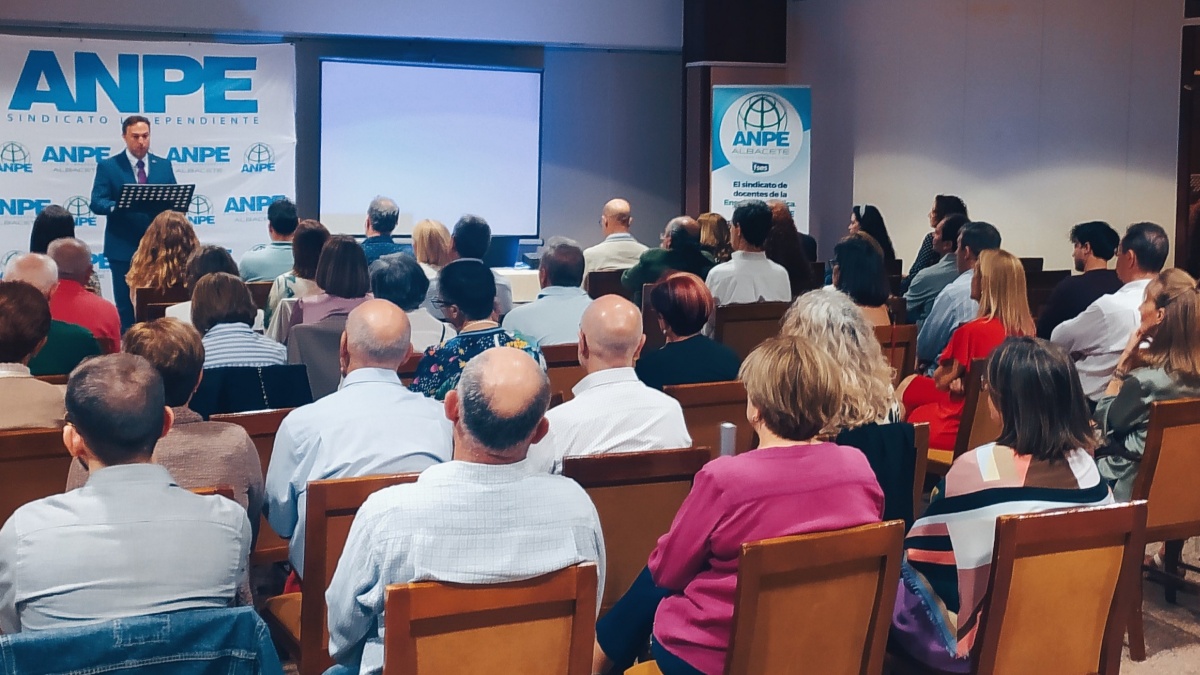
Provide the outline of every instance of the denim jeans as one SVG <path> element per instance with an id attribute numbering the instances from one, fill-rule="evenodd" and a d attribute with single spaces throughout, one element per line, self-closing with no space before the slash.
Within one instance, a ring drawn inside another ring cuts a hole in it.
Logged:
<path id="1" fill-rule="evenodd" d="M 596 639 L 601 648 L 614 664 L 609 673 L 620 674 L 632 666 L 649 641 L 651 654 L 663 675 L 702 675 L 699 671 L 661 646 L 652 636 L 654 618 L 659 602 L 673 593 L 655 585 L 649 571 L 646 567 L 634 581 L 630 588 L 606 614 L 596 624 Z"/>

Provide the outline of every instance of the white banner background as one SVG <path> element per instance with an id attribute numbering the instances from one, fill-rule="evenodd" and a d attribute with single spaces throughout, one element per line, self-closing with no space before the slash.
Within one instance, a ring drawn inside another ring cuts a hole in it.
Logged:
<path id="1" fill-rule="evenodd" d="M 104 219 L 88 209 L 97 160 L 125 151 L 120 122 L 130 114 L 143 114 L 151 120 L 151 153 L 171 159 L 177 182 L 197 185 L 189 215 L 201 242 L 226 246 L 237 258 L 246 250 L 266 240 L 266 207 L 278 196 L 292 197 L 295 187 L 295 64 L 292 45 L 240 45 L 201 43 L 117 41 L 0 35 L 0 178 L 0 262 L 27 248 L 35 215 L 48 204 L 64 205 L 77 219 L 76 235 L 91 246 L 105 282 L 108 264 L 102 259 Z"/>

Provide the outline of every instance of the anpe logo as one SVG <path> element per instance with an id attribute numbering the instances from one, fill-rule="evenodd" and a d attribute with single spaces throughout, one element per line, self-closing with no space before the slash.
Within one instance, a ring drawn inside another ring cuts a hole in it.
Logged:
<path id="1" fill-rule="evenodd" d="M 228 198 L 224 208 L 224 213 L 236 213 L 259 212 L 266 211 L 269 206 L 277 200 L 286 198 L 285 195 L 258 195 L 254 196 L 232 196 Z"/>
<path id="2" fill-rule="evenodd" d="M 31 213 L 35 215 L 41 212 L 44 208 L 53 202 L 49 199 L 11 198 L 10 199 L 0 198 L 0 216 L 25 216 Z"/>
<path id="3" fill-rule="evenodd" d="M 799 114 L 788 100 L 768 92 L 759 91 L 740 96 L 725 112 L 719 126 L 720 149 L 735 168 L 744 173 L 766 176 L 780 173 L 792 165 L 798 156 L 803 135 Z M 796 132 L 789 128 L 795 126 Z"/>
<path id="4" fill-rule="evenodd" d="M 42 163 L 69 163 L 74 164 L 95 163 L 107 158 L 112 149 L 106 146 L 46 146 L 41 159 Z"/>
<path id="5" fill-rule="evenodd" d="M 206 225 L 215 225 L 215 219 L 211 202 L 206 196 L 198 194 L 194 194 L 187 213 L 188 220 L 195 226 Z"/>
<path id="6" fill-rule="evenodd" d="M 73 217 L 77 226 L 97 226 L 97 218 L 91 210 L 89 201 L 86 197 L 77 195 L 69 198 L 65 204 L 65 208 Z"/>
<path id="7" fill-rule="evenodd" d="M 172 147 L 168 150 L 167 157 L 171 162 L 179 164 L 198 163 L 230 163 L 230 146 L 182 146 L 180 147 Z"/>
<path id="8" fill-rule="evenodd" d="M 11 141 L 3 144 L 0 148 L 0 173 L 32 173 L 33 171 L 28 151 L 24 146 L 16 142 Z"/>
<path id="9" fill-rule="evenodd" d="M 274 154 L 273 150 L 268 144 L 261 143 L 255 143 L 248 148 L 245 154 L 245 162 L 242 168 L 243 173 L 275 172 Z"/>

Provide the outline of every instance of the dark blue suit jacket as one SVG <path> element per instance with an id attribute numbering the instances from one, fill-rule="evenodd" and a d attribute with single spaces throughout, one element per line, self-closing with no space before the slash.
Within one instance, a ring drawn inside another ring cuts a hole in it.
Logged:
<path id="1" fill-rule="evenodd" d="M 136 182 L 135 174 L 126 152 L 122 153 L 99 162 L 92 191 L 90 207 L 95 214 L 107 216 L 104 247 L 104 255 L 110 260 L 130 262 L 154 215 L 128 210 L 114 212 L 114 207 L 124 184 Z M 176 184 L 171 163 L 168 159 L 148 154 L 147 181 L 151 184 Z"/>

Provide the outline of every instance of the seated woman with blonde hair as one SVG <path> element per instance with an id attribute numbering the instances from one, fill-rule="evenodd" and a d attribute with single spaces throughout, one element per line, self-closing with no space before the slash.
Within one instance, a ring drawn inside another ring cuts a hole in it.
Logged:
<path id="1" fill-rule="evenodd" d="M 425 274 L 431 280 L 436 279 L 440 270 L 447 264 L 454 260 L 452 239 L 449 230 L 438 220 L 424 219 L 415 224 L 412 234 L 412 239 L 414 254 Z"/>
<path id="2" fill-rule="evenodd" d="M 161 293 L 169 289 L 182 288 L 187 284 L 187 263 L 192 254 L 200 245 L 193 227 L 184 214 L 173 211 L 162 211 L 151 223 L 132 258 L 126 278 L 132 300 L 139 288 L 149 288 Z"/>

